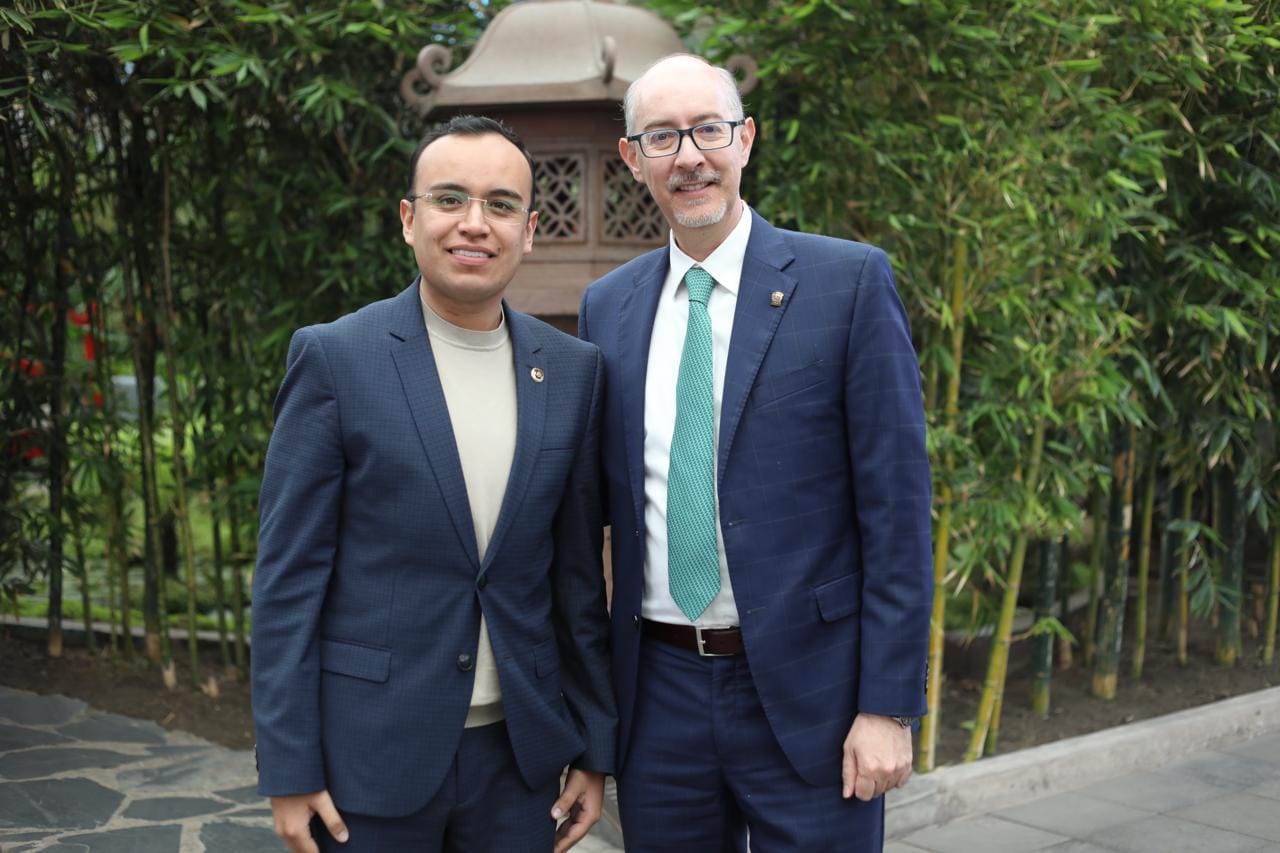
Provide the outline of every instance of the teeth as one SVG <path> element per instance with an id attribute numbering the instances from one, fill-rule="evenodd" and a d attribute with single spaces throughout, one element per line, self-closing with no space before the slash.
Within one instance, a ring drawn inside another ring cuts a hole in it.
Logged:
<path id="1" fill-rule="evenodd" d="M 461 249 L 450 250 L 452 254 L 453 254 L 465 257 L 478 258 L 485 258 L 489 257 L 488 253 Z"/>

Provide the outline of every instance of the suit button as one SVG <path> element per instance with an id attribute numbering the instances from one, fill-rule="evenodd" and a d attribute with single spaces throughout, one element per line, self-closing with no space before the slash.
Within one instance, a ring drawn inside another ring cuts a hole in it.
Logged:
<path id="1" fill-rule="evenodd" d="M 474 665 L 472 655 L 465 653 L 458 655 L 457 662 L 458 670 L 465 672 L 470 671 Z"/>
<path id="2" fill-rule="evenodd" d="M 634 626 L 638 631 L 641 627 L 641 618 L 637 615 L 633 615 L 633 622 Z"/>
<path id="3" fill-rule="evenodd" d="M 478 590 L 484 590 L 487 584 L 487 575 L 482 575 L 477 581 L 476 586 Z"/>
<path id="4" fill-rule="evenodd" d="M 633 530 L 633 537 L 638 540 L 642 537 L 638 528 Z"/>

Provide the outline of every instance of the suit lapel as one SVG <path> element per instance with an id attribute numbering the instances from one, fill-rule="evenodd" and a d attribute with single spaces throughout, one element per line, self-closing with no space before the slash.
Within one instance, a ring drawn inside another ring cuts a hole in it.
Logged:
<path id="1" fill-rule="evenodd" d="M 665 248 L 652 253 L 650 262 L 637 269 L 633 286 L 626 291 L 620 307 L 618 340 L 620 381 L 622 390 L 625 451 L 629 482 L 631 486 L 637 529 L 644 527 L 644 445 L 647 362 L 657 306 L 669 264 L 669 250 Z"/>
<path id="2" fill-rule="evenodd" d="M 486 572 L 501 547 L 502 541 L 518 513 L 542 446 L 546 413 L 547 385 L 558 377 L 547 377 L 547 381 L 535 381 L 532 376 L 534 369 L 545 370 L 547 366 L 541 356 L 541 342 L 535 320 L 513 310 L 504 301 L 504 310 L 512 343 L 517 399 L 517 434 L 514 455 L 503 500 L 480 573 Z"/>
<path id="3" fill-rule="evenodd" d="M 391 352 L 419 437 L 464 550 L 474 565 L 479 568 L 477 544 L 463 475 L 447 406 L 423 317 L 417 278 L 414 283 L 396 299 L 391 334 L 393 339 Z"/>
<path id="4" fill-rule="evenodd" d="M 794 260 L 794 255 L 777 230 L 752 210 L 753 221 L 744 261 L 732 331 L 721 405 L 721 416 L 717 468 L 717 487 L 721 486 L 733 441 L 755 378 L 780 322 L 791 301 L 796 279 L 782 271 Z M 774 306 L 774 293 L 782 293 L 782 305 Z"/>

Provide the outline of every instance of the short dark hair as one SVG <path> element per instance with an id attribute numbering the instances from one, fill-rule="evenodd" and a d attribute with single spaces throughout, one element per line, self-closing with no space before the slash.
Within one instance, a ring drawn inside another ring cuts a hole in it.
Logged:
<path id="1" fill-rule="evenodd" d="M 413 195 L 418 162 L 423 151 L 434 142 L 449 135 L 476 136 L 488 134 L 496 134 L 511 142 L 525 158 L 529 166 L 531 177 L 531 197 L 528 210 L 535 210 L 536 193 L 535 162 L 531 154 L 518 134 L 499 120 L 484 116 L 468 115 L 458 115 L 432 129 L 421 138 L 412 156 L 409 169 L 406 197 Z"/>

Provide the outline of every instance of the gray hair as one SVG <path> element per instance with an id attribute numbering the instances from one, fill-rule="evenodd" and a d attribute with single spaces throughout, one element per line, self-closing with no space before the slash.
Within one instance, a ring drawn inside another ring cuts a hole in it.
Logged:
<path id="1" fill-rule="evenodd" d="M 628 86 L 623 99 L 623 107 L 627 136 L 636 133 L 636 104 L 638 87 L 651 70 L 658 65 L 668 60 L 678 58 L 689 58 L 710 67 L 719 78 L 729 118 L 735 120 L 743 120 L 744 111 L 736 80 L 730 71 L 722 67 L 714 66 L 702 57 L 686 53 L 677 53 L 663 57 L 650 64 L 640 76 Z"/>

